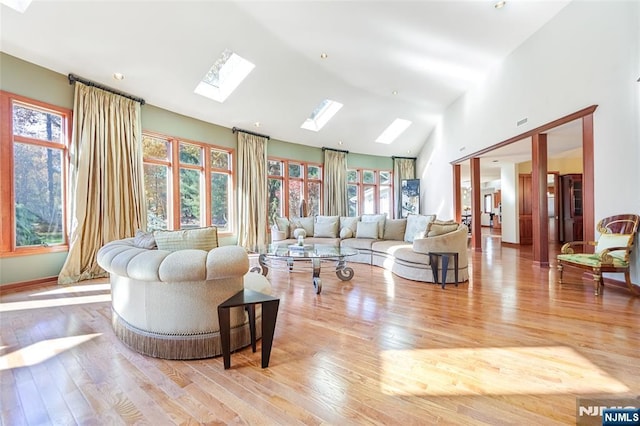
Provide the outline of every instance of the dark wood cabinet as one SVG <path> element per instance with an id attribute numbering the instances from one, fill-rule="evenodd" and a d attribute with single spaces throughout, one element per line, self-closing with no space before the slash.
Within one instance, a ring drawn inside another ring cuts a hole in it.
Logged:
<path id="1" fill-rule="evenodd" d="M 560 223 L 561 228 L 560 236 L 562 242 L 579 241 L 583 241 L 583 197 L 582 174 L 568 174 L 560 176 L 561 180 L 562 195 L 561 212 L 562 219 Z"/>

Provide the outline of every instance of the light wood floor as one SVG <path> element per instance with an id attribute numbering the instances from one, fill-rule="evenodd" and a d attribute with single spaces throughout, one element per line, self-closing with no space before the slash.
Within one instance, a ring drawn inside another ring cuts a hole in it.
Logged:
<path id="1" fill-rule="evenodd" d="M 467 283 L 446 288 L 400 279 L 376 267 L 354 264 L 356 275 L 351 282 L 342 283 L 330 272 L 323 273 L 323 293 L 315 296 L 307 274 L 276 272 L 270 274 L 274 294 L 281 299 L 270 367 L 260 369 L 260 353 L 246 349 L 232 355 L 232 369 L 224 371 L 221 358 L 184 362 L 149 358 L 130 351 L 113 336 L 110 325 L 109 288 L 102 280 L 66 288 L 51 285 L 2 295 L 0 302 L 1 337 L 0 344 L 1 417 L 3 425 L 80 424 L 305 424 L 507 424 L 530 425 L 576 424 L 576 397 L 640 395 L 640 298 L 633 298 L 627 290 L 606 285 L 603 297 L 594 297 L 592 283 L 573 272 L 565 275 L 575 283 L 558 286 L 556 270 L 532 266 L 530 251 L 501 246 L 499 240 L 486 235 L 484 253 L 472 252 L 472 279 Z"/>

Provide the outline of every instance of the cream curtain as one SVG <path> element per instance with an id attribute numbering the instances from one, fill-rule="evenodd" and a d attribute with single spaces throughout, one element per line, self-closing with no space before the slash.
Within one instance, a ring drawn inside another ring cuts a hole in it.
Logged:
<path id="1" fill-rule="evenodd" d="M 347 216 L 347 167 L 346 152 L 325 149 L 324 154 L 324 215 L 330 215 Z"/>
<path id="2" fill-rule="evenodd" d="M 250 250 L 258 246 L 267 244 L 267 138 L 238 131 L 238 208 L 239 216 L 238 245 Z"/>
<path id="3" fill-rule="evenodd" d="M 401 183 L 403 179 L 415 179 L 416 173 L 415 167 L 416 159 L 414 158 L 405 158 L 393 157 L 394 172 L 395 204 L 396 207 L 395 212 L 396 219 L 400 217 L 402 211 L 401 198 L 401 190 L 402 192 Z"/>
<path id="4" fill-rule="evenodd" d="M 75 90 L 72 140 L 70 145 L 69 202 L 70 247 L 68 255 L 58 279 L 58 284 L 67 284 L 107 275 L 96 263 L 96 255 L 99 247 L 112 240 L 133 236 L 137 229 L 146 229 L 146 211 L 143 180 L 142 143 L 139 102 L 105 91 L 76 81 Z"/>

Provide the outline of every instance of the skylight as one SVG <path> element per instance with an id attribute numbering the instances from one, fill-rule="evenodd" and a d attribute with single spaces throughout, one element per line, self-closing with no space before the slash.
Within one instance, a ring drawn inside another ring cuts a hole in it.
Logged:
<path id="1" fill-rule="evenodd" d="M 396 118 L 392 124 L 387 127 L 384 131 L 376 140 L 376 142 L 386 144 L 390 144 L 403 132 L 413 123 L 408 120 Z"/>
<path id="2" fill-rule="evenodd" d="M 31 2 L 31 0 L 0 0 L 0 4 L 1 3 L 21 13 L 24 13 L 29 6 Z"/>
<path id="3" fill-rule="evenodd" d="M 325 99 L 319 104 L 301 126 L 301 128 L 318 132 L 341 108 L 343 104 L 329 99 Z"/>
<path id="4" fill-rule="evenodd" d="M 226 49 L 218 60 L 212 66 L 193 92 L 222 103 L 239 85 L 253 69 L 255 65 L 231 51 Z"/>

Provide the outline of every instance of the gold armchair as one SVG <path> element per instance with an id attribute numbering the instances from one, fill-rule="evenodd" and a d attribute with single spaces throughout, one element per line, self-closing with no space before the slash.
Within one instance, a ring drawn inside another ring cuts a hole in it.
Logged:
<path id="1" fill-rule="evenodd" d="M 588 241 L 570 242 L 563 245 L 560 253 L 557 257 L 559 276 L 559 282 L 562 283 L 563 270 L 565 266 L 573 267 L 592 272 L 595 288 L 595 296 L 600 295 L 604 285 L 602 273 L 624 273 L 626 283 L 630 291 L 636 295 L 640 295 L 639 289 L 630 282 L 629 259 L 640 220 L 640 216 L 633 214 L 625 214 L 604 218 L 598 223 L 597 228 L 601 235 L 597 241 Z M 586 246 L 595 246 L 594 253 L 584 253 Z M 576 247 L 583 247 L 577 254 Z"/>

